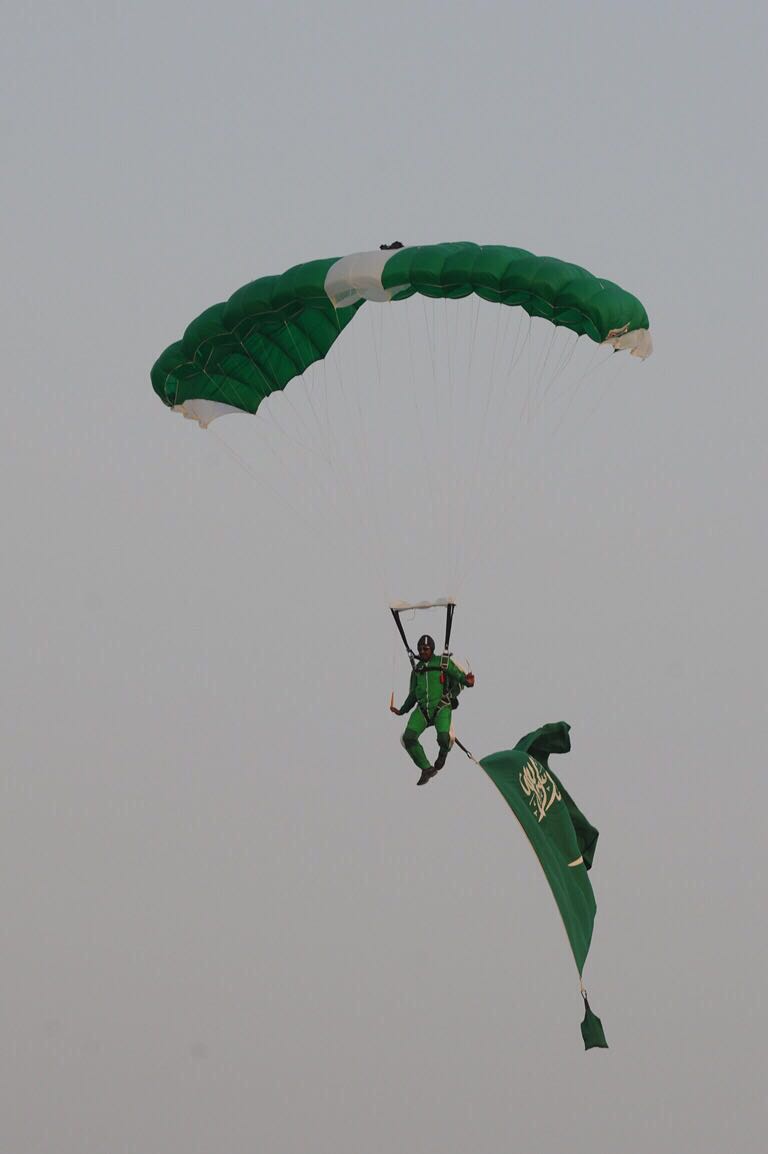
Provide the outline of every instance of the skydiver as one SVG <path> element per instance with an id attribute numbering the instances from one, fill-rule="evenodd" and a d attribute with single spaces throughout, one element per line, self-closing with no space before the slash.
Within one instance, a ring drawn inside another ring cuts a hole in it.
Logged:
<path id="1" fill-rule="evenodd" d="M 448 657 L 435 657 L 435 643 L 431 636 L 425 634 L 419 639 L 417 647 L 419 659 L 411 674 L 408 696 L 399 710 L 392 701 L 389 710 L 400 717 L 413 709 L 401 739 L 403 746 L 422 773 L 416 785 L 424 785 L 443 767 L 454 740 L 452 729 L 452 711 L 458 704 L 457 695 L 463 687 L 473 687 L 475 683 L 474 674 L 465 672 Z M 432 767 L 419 740 L 424 730 L 435 725 L 439 753 Z"/>

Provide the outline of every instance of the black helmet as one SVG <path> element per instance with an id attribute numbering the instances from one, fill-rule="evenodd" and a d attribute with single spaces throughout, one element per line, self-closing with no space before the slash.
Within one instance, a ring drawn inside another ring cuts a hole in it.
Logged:
<path id="1" fill-rule="evenodd" d="M 424 634 L 419 639 L 417 645 L 417 650 L 420 650 L 424 646 L 429 647 L 434 654 L 435 648 L 435 644 L 434 640 L 430 635 Z"/>

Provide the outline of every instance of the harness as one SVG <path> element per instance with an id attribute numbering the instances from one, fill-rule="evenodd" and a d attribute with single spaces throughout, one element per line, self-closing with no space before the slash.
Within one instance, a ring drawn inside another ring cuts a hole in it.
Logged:
<path id="1" fill-rule="evenodd" d="M 429 725 L 433 725 L 439 711 L 447 707 L 454 709 L 458 708 L 458 693 L 461 687 L 456 687 L 454 682 L 446 676 L 449 665 L 450 653 L 446 650 L 439 659 L 440 682 L 443 687 L 443 691 L 431 715 L 426 707 L 418 702 L 417 707 Z M 437 670 L 430 670 L 428 663 L 418 662 L 413 668 L 414 674 L 428 674 Z"/>

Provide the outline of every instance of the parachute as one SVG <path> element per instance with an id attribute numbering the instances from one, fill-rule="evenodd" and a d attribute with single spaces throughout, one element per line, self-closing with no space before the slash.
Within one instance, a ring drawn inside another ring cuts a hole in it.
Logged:
<path id="1" fill-rule="evenodd" d="M 299 264 L 280 275 L 262 277 L 242 287 L 225 302 L 210 307 L 189 325 L 182 339 L 166 348 L 151 370 L 152 387 L 166 405 L 205 426 L 217 417 L 232 411 L 256 413 L 263 400 L 323 358 L 365 302 L 400 301 L 417 294 L 433 298 L 457 299 L 474 294 L 489 302 L 522 308 L 530 317 L 540 317 L 580 335 L 645 359 L 652 351 L 648 315 L 639 300 L 615 284 L 573 264 L 510 247 L 459 242 L 371 251 Z"/>
<path id="2" fill-rule="evenodd" d="M 649 320 L 642 302 L 622 287 L 575 264 L 512 247 L 464 242 L 406 246 L 396 243 L 377 250 L 315 260 L 252 281 L 193 320 L 180 339 L 166 348 L 151 369 L 151 384 L 165 406 L 204 427 L 230 413 L 256 414 L 266 447 L 279 459 L 275 446 L 289 444 L 288 467 L 298 459 L 302 520 L 316 530 L 321 516 L 341 516 L 346 502 L 377 555 L 370 565 L 383 590 L 412 666 L 415 659 L 399 616 L 419 610 L 446 610 L 444 655 L 448 655 L 455 600 L 470 561 L 489 554 L 474 550 L 490 522 L 496 542 L 510 539 L 510 523 L 504 497 L 523 494 L 537 449 L 525 454 L 532 418 L 555 393 L 552 385 L 568 365 L 581 336 L 611 354 L 623 351 L 642 361 L 653 352 Z M 581 977 L 591 940 L 596 906 L 587 874 L 598 836 L 548 766 L 549 754 L 569 750 L 568 726 L 563 721 L 534 731 L 511 749 L 482 758 L 479 763 L 515 812 L 542 865 L 558 905 Z M 426 349 L 424 365 L 416 368 L 410 323 L 388 344 L 379 317 L 409 310 L 362 307 L 410 301 L 423 306 Z M 363 310 L 371 319 L 368 353 L 342 373 L 339 351 L 359 330 Z M 508 386 L 527 347 L 528 392 L 514 413 Z M 586 1048 L 606 1045 L 599 1019 L 592 1014 L 582 985 L 586 1009 L 582 1032 Z M 382 366 L 385 348 L 411 353 L 410 372 L 399 362 L 390 381 Z M 339 357 L 337 409 L 330 403 L 326 364 Z M 388 565 L 397 557 L 399 594 L 419 590 L 410 600 L 393 601 Z M 464 358 L 457 357 L 458 312 L 468 310 Z M 296 489 L 272 483 L 269 473 L 259 491 L 276 493 L 287 503 Z M 302 380 L 307 405 L 288 408 L 293 380 Z M 532 356 L 529 334 L 541 324 L 546 332 L 541 353 Z M 357 466 L 342 473 L 340 447 L 358 454 Z M 396 415 L 382 407 L 398 388 L 403 407 Z M 482 312 L 494 311 L 486 339 L 477 335 Z M 359 435 L 336 427 L 343 415 L 358 422 Z M 424 593 L 447 590 L 453 595 L 424 601 Z M 406 490 L 398 493 L 393 483 L 405 473 Z M 520 430 L 521 446 L 512 446 L 512 428 Z M 241 454 L 230 448 L 234 459 L 245 466 Z M 520 316 L 516 333 L 508 317 Z M 523 486 L 511 478 L 515 465 Z M 555 340 L 565 332 L 563 349 Z"/>
<path id="3" fill-rule="evenodd" d="M 575 349 L 583 336 L 586 345 L 645 359 L 653 351 L 648 316 L 640 301 L 620 286 L 573 263 L 507 246 L 459 242 L 380 249 L 300 263 L 279 275 L 256 278 L 191 321 L 182 338 L 166 348 L 151 369 L 151 385 L 166 407 L 206 427 L 225 414 L 258 414 L 252 435 L 227 428 L 227 435 L 246 439 L 236 448 L 215 435 L 239 465 L 314 531 L 344 548 L 352 541 L 388 603 L 395 592 L 417 600 L 444 588 L 460 595 L 473 550 L 485 546 L 509 496 L 513 502 L 531 473 L 526 457 L 535 451 L 531 444 L 516 444 L 529 435 L 537 409 L 554 400 Z M 423 513 L 406 535 L 401 512 L 417 492 Z M 390 571 L 394 555 L 409 558 L 410 573 Z M 512 385 L 523 384 L 528 373 L 528 394 L 520 408 Z M 287 387 L 297 380 L 304 395 Z M 277 475 L 268 457 L 280 462 Z"/>

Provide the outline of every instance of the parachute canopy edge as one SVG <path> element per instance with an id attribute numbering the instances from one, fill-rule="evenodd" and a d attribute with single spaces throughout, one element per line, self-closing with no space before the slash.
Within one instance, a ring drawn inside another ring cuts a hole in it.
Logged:
<path id="1" fill-rule="evenodd" d="M 637 329 L 632 331 L 612 330 L 601 343 L 605 345 L 611 345 L 615 351 L 621 351 L 628 350 L 632 356 L 636 356 L 643 360 L 647 359 L 653 352 L 653 345 L 650 329 Z"/>
<path id="2" fill-rule="evenodd" d="M 229 413 L 243 413 L 243 410 L 235 406 L 202 398 L 191 398 L 181 403 L 172 406 L 173 411 L 181 413 L 185 419 L 196 420 L 199 426 L 204 429 L 216 418 Z"/>

